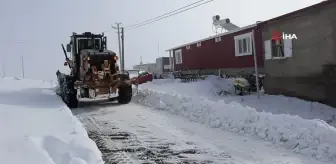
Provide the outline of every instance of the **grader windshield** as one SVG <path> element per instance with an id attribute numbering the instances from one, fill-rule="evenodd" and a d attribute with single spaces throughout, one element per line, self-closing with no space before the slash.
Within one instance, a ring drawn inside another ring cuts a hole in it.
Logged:
<path id="1" fill-rule="evenodd" d="M 100 38 L 93 38 L 95 39 L 87 38 L 80 38 L 82 39 L 78 39 L 77 44 L 78 49 L 77 53 L 84 49 L 101 49 L 102 43 L 102 39 Z"/>

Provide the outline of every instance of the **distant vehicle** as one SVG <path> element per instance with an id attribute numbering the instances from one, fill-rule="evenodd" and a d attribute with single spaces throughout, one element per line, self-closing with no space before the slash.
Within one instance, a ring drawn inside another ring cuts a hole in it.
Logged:
<path id="1" fill-rule="evenodd" d="M 132 81 L 135 81 L 136 84 L 141 84 L 145 83 L 149 81 L 152 81 L 153 79 L 153 74 L 150 73 L 146 71 L 142 71 L 144 72 L 140 72 L 138 76 L 133 78 L 132 77 Z"/>

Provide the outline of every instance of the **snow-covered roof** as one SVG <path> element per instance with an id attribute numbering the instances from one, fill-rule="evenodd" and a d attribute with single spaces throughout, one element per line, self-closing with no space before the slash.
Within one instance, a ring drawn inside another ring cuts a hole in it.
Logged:
<path id="1" fill-rule="evenodd" d="M 169 51 L 177 49 L 188 45 L 195 44 L 200 42 L 205 41 L 216 38 L 217 37 L 223 36 L 234 33 L 244 30 L 251 28 L 256 27 L 257 24 L 251 24 L 253 25 L 249 25 L 244 27 L 239 28 L 235 30 L 230 31 L 220 34 L 208 37 L 209 38 L 203 38 L 203 39 L 188 43 L 175 47 L 171 48 L 165 51 Z"/>

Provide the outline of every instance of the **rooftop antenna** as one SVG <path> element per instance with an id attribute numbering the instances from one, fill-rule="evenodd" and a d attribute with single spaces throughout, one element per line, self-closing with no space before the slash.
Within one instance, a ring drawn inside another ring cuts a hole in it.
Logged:
<path id="1" fill-rule="evenodd" d="M 222 19 L 221 20 L 219 15 L 216 15 L 212 17 L 213 21 L 213 25 L 215 28 L 215 33 L 218 34 L 219 32 L 216 30 L 221 29 L 221 33 L 220 31 L 221 34 L 223 31 L 226 32 L 234 30 L 239 28 L 241 28 L 236 25 L 232 23 L 231 23 L 229 18 Z"/>

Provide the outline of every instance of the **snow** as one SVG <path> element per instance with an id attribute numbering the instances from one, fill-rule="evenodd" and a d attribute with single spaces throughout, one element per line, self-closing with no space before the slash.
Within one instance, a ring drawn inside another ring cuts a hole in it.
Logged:
<path id="1" fill-rule="evenodd" d="M 225 91 L 232 94 L 232 79 L 221 79 L 211 76 L 207 80 L 190 83 L 181 83 L 177 80 L 156 80 L 151 83 L 147 83 L 139 86 L 140 93 L 138 103 L 159 109 L 168 111 L 174 114 L 182 116 L 194 121 L 213 127 L 242 134 L 255 136 L 271 142 L 275 145 L 287 148 L 297 153 L 310 156 L 322 161 L 336 161 L 336 132 L 336 128 L 323 121 L 331 119 L 336 111 L 335 109 L 318 103 L 314 103 L 292 98 L 281 96 L 262 95 L 261 100 L 257 101 L 256 96 L 232 96 L 234 95 L 221 96 L 217 95 L 218 91 Z"/>
<path id="2" fill-rule="evenodd" d="M 220 91 L 226 91 L 231 93 L 235 92 L 234 91 L 232 83 L 232 80 L 219 80 L 215 77 L 214 76 L 210 76 L 206 79 L 209 79 L 203 81 L 195 82 L 190 85 L 191 83 L 181 83 L 181 80 L 177 79 L 170 79 L 154 80 L 154 81 L 150 83 L 146 83 L 139 86 L 141 88 L 148 89 L 160 92 L 173 93 L 178 93 L 182 95 L 194 95 L 212 97 L 218 93 Z"/>
<path id="3" fill-rule="evenodd" d="M 262 95 L 260 100 L 256 100 L 256 95 L 238 96 L 233 95 L 232 79 L 225 79 L 209 76 L 206 80 L 189 83 L 182 83 L 178 80 L 172 79 L 155 80 L 139 86 L 140 92 L 134 99 L 138 103 L 184 117 L 194 122 L 200 123 L 218 130 L 234 132 L 242 136 L 252 136 L 269 141 L 274 149 L 271 155 L 275 157 L 276 151 L 284 148 L 305 156 L 309 156 L 321 161 L 336 163 L 336 128 L 332 126 L 336 121 L 335 109 L 319 103 L 281 96 Z M 101 153 L 94 142 L 88 138 L 87 132 L 79 121 L 55 94 L 54 90 L 56 85 L 50 81 L 32 80 L 6 77 L 0 79 L 0 129 L 4 129 L 0 138 L 0 158 L 3 164 L 19 164 L 23 163 L 46 164 L 103 164 Z M 231 145 L 243 148 L 246 144 L 255 145 L 256 141 L 239 145 L 238 141 Z M 152 116 L 148 113 L 140 115 L 144 117 L 152 117 L 161 120 L 160 113 Z M 119 110 L 124 115 L 130 112 L 129 109 Z M 270 151 L 265 144 L 260 150 Z M 224 147 L 230 142 L 217 143 Z M 197 130 L 193 131 L 198 137 L 202 136 Z M 209 136 L 204 137 L 219 140 L 224 137 L 213 138 Z M 262 158 L 264 154 L 256 154 L 257 158 Z M 139 110 L 140 114 L 148 110 Z M 164 135 L 164 133 L 160 134 L 158 129 L 157 135 Z M 155 129 L 148 129 L 155 133 Z M 164 129 L 168 124 L 159 129 Z M 105 119 L 110 120 L 112 116 Z M 178 125 L 177 121 L 172 121 Z M 191 129 L 186 127 L 186 131 Z M 134 116 L 138 117 L 139 113 Z"/>
<path id="4" fill-rule="evenodd" d="M 1 163 L 8 164 L 20 164 L 24 163 L 45 164 L 103 164 L 101 154 L 96 145 L 92 140 L 88 138 L 87 134 L 83 126 L 53 91 L 55 84 L 49 81 L 31 80 L 16 78 L 1 78 L 0 83 L 0 129 L 3 129 L 0 136 L 0 155 Z"/>
<path id="5" fill-rule="evenodd" d="M 97 143 L 104 144 L 102 151 L 105 151 L 107 159 L 111 158 L 116 161 L 119 159 L 114 156 L 125 149 L 129 150 L 123 153 L 123 160 L 131 158 L 139 160 L 138 163 L 156 163 L 153 161 L 160 161 L 160 163 L 194 163 L 210 163 L 251 164 L 327 164 L 326 162 L 320 162 L 313 158 L 293 153 L 289 150 L 273 146 L 269 143 L 257 138 L 252 137 L 208 127 L 164 111 L 157 110 L 132 103 L 120 106 L 110 105 L 95 106 L 79 109 L 78 118 L 87 126 L 89 131 L 96 131 L 101 134 L 99 138 L 103 138 L 103 140 L 97 140 Z M 116 153 L 111 155 L 109 149 Z M 328 164 L 335 164 L 332 162 L 328 162 Z M 120 138 L 126 136 L 123 140 Z M 138 95 L 133 98 L 137 99 Z"/>
<path id="6" fill-rule="evenodd" d="M 221 100 L 225 100 L 225 102 L 238 102 L 242 105 L 254 108 L 258 111 L 262 111 L 269 112 L 275 114 L 284 114 L 297 115 L 303 118 L 308 119 L 319 119 L 324 120 L 329 122 L 334 120 L 331 124 L 336 126 L 336 109 L 316 102 L 310 102 L 295 98 L 287 97 L 279 95 L 266 95 L 262 94 L 261 100 L 257 100 L 255 95 L 237 96 L 234 93 L 233 83 L 234 79 L 225 79 L 219 78 L 215 76 L 209 76 L 206 80 L 190 83 L 181 83 L 180 80 L 172 79 L 156 80 L 151 83 L 146 83 L 141 85 L 140 88 L 151 90 L 158 92 L 171 93 L 178 93 L 179 95 L 186 96 L 195 95 L 201 97 L 205 97 L 210 100 L 218 101 Z"/>

